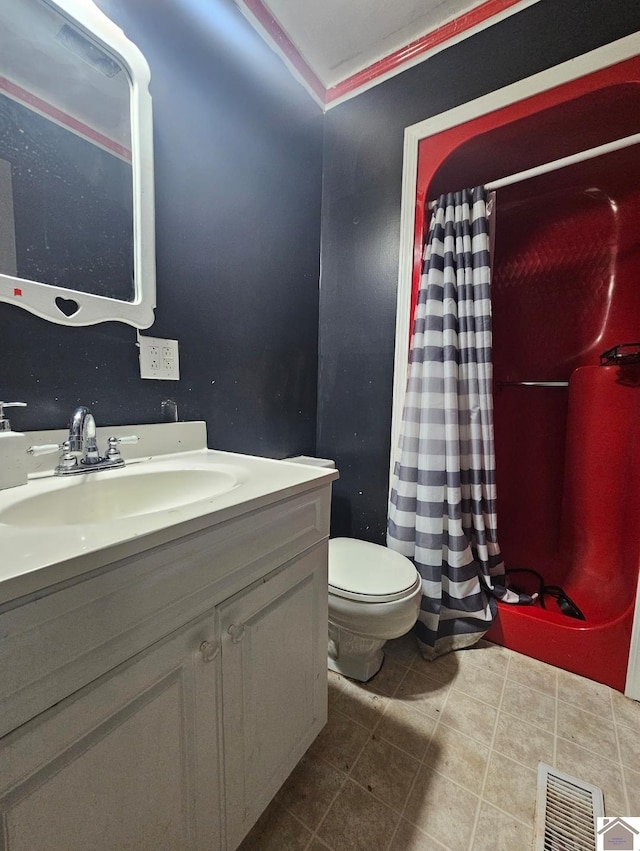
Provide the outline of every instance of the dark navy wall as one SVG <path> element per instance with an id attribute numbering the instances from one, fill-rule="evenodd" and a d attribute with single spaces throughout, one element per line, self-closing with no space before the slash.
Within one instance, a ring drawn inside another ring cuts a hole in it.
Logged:
<path id="1" fill-rule="evenodd" d="M 114 322 L 80 329 L 51 324 L 10 305 L 0 304 L 0 399 L 27 401 L 30 407 L 13 415 L 13 426 L 29 429 L 63 427 L 77 403 L 92 405 L 98 424 L 159 422 L 161 401 L 169 397 L 178 401 L 180 419 L 206 419 L 211 447 L 278 457 L 296 453 L 312 453 L 315 449 L 322 112 L 236 10 L 227 2 L 192 3 L 194 17 L 188 17 L 184 4 L 163 0 L 151 3 L 126 0 L 99 0 L 99 4 L 143 51 L 151 67 L 154 122 L 157 254 L 157 306 L 155 326 L 143 333 L 180 340 L 181 382 L 140 380 L 134 329 Z"/>
<path id="2" fill-rule="evenodd" d="M 334 532 L 381 542 L 385 527 L 399 232 L 403 131 L 409 125 L 639 29 L 640 4 L 631 0 L 574 0 L 545 0 L 326 113 L 323 165 L 321 111 L 227 0 L 192 3 L 193 18 L 174 0 L 99 0 L 100 4 L 143 50 L 151 66 L 154 106 L 158 305 L 155 325 L 146 333 L 180 339 L 182 380 L 177 383 L 140 380 L 134 329 L 114 322 L 82 329 L 53 325 L 7 304 L 0 304 L 0 398 L 28 401 L 27 410 L 14 412 L 14 425 L 28 429 L 61 427 L 79 402 L 93 406 L 99 424 L 157 422 L 163 398 L 177 399 L 181 419 L 206 419 L 211 447 L 276 456 L 312 452 L 337 459 L 342 475 L 334 490 Z M 324 171 L 317 446 L 315 442 L 321 167 Z"/>
<path id="3" fill-rule="evenodd" d="M 323 172 L 322 263 L 320 306 L 320 359 L 318 397 L 318 455 L 335 458 L 342 477 L 334 485 L 333 532 L 383 543 L 385 536 L 389 459 L 401 191 L 403 136 L 405 127 L 490 92 L 640 29 L 640 4 L 635 0 L 611 0 L 603 6 L 601 0 L 543 0 L 326 113 Z"/>

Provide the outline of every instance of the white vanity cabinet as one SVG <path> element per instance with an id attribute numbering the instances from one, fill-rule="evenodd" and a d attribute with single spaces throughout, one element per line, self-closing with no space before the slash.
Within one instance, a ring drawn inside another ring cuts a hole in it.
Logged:
<path id="1" fill-rule="evenodd" d="M 223 720 L 225 743 L 224 783 L 228 848 L 235 848 L 257 819 L 326 722 L 326 656 L 327 598 L 326 545 L 296 560 L 265 583 L 260 582 L 220 606 L 222 642 Z"/>
<path id="2" fill-rule="evenodd" d="M 205 661 L 198 647 L 215 633 L 215 616 L 209 616 L 176 632 L 32 720 L 8 737 L 1 753 L 3 795 L 0 800 L 6 851 L 86 851 L 90 849 L 156 851 L 185 851 L 222 848 L 219 782 L 218 714 L 219 660 Z"/>
<path id="3" fill-rule="evenodd" d="M 13 851 L 234 851 L 326 722 L 327 545 L 331 480 L 310 483 L 307 490 L 145 550 L 0 609 L 0 755 L 0 849 Z"/>

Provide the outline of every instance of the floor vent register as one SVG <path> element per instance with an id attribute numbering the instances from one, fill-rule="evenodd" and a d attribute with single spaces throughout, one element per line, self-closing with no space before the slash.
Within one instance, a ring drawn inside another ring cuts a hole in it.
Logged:
<path id="1" fill-rule="evenodd" d="M 603 794 L 601 789 L 540 762 L 538 768 L 538 785 L 534 834 L 534 851 L 596 851 L 596 819 L 604 816 Z"/>

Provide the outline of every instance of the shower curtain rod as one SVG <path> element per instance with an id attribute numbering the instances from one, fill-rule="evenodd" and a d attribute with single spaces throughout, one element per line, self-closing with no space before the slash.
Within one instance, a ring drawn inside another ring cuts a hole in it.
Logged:
<path id="1" fill-rule="evenodd" d="M 546 163 L 485 184 L 485 188 L 490 191 L 513 184 L 581 162 L 640 143 L 640 132 L 629 136 Z M 434 199 L 428 202 L 428 209 L 432 210 L 438 200 Z"/>

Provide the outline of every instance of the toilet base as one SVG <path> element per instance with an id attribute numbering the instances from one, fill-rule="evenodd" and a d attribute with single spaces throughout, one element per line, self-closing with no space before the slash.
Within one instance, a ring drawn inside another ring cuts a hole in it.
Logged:
<path id="1" fill-rule="evenodd" d="M 352 656 L 352 657 L 342 656 L 339 660 L 335 660 L 327 656 L 328 668 L 348 678 L 357 680 L 362 682 L 366 682 L 375 676 L 380 669 L 384 659 L 384 651 L 378 650 L 373 656 L 365 658 Z"/>
<path id="2" fill-rule="evenodd" d="M 330 623 L 329 628 L 328 657 L 328 668 L 349 678 L 364 682 L 370 680 L 381 668 L 384 658 L 383 647 L 387 639 L 373 639 L 351 633 L 347 630 Z"/>

